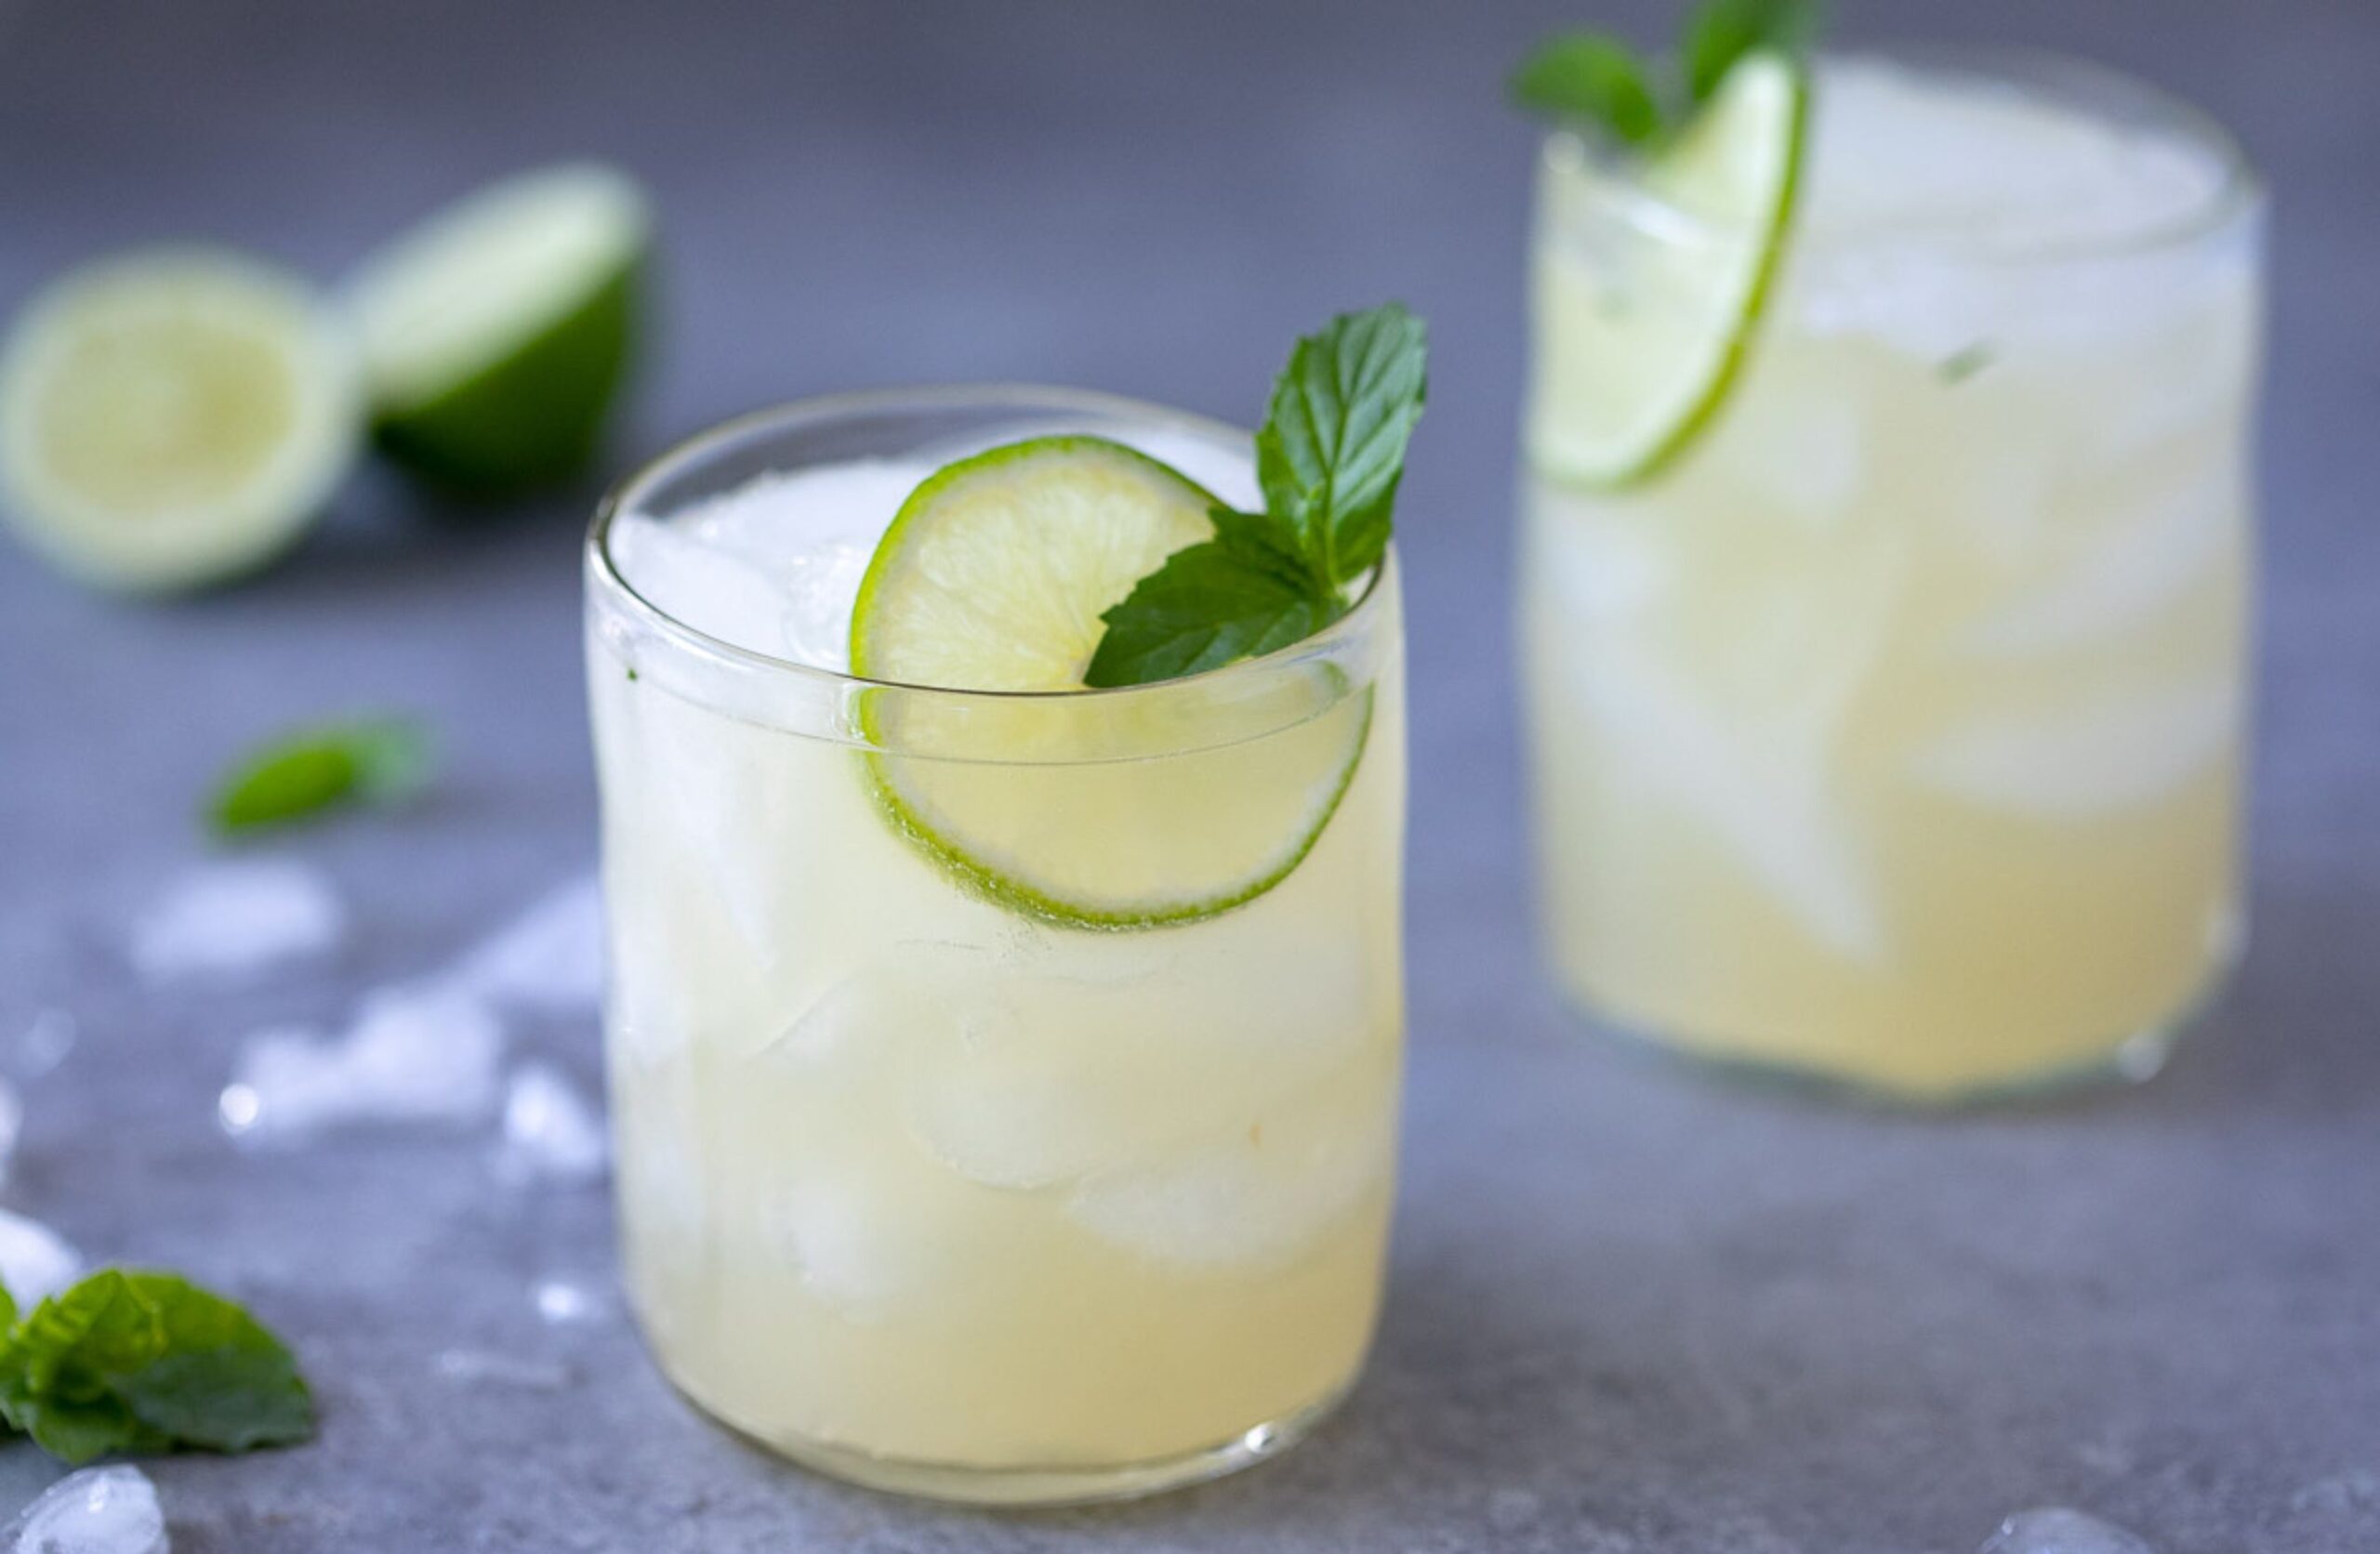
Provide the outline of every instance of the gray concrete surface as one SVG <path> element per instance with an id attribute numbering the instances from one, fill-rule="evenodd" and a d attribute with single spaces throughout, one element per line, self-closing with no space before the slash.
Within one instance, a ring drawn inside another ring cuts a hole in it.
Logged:
<path id="1" fill-rule="evenodd" d="M 95 1254 L 178 1266 L 245 1294 L 299 1346 L 325 1408 L 321 1441 L 301 1451 L 154 1466 L 182 1554 L 365 1550 L 1580 1550 L 1594 1554 L 1965 1554 L 2013 1508 L 2065 1501 L 2137 1527 L 2168 1554 L 2367 1554 L 2380 1547 L 2380 741 L 2376 411 L 2380 411 L 2380 8 L 2334 0 L 1843 4 L 1852 33 L 1987 37 L 2080 49 L 2178 86 L 2241 128 L 2279 192 L 2254 950 L 2202 1039 L 2146 1092 L 1954 1120 L 1879 1116 L 1711 1086 L 1577 1038 L 1533 970 L 1528 945 L 1503 619 L 1528 132 L 1498 107 L 1500 71 L 1538 31 L 1584 7 L 1360 0 L 881 5 L 0 0 L 0 306 L 65 262 L 129 240 L 197 233 L 248 243 L 328 277 L 416 209 L 524 160 L 592 150 L 649 177 L 667 212 L 667 324 L 621 458 L 756 402 L 857 385 L 1010 375 L 1115 389 L 1247 418 L 1289 335 L 1335 307 L 1402 294 L 1436 323 L 1435 390 L 1403 503 L 1416 673 L 1409 1139 L 1387 1320 L 1368 1377 L 1343 1414 L 1290 1457 L 1228 1483 L 1123 1510 L 1001 1517 L 917 1508 L 804 1478 L 707 1428 L 662 1388 L 615 1307 L 549 1328 L 528 1303 L 536 1278 L 606 1279 L 612 1227 L 602 1192 L 494 1192 L 482 1135 L 384 1130 L 273 1158 L 236 1152 L 209 1113 L 237 1036 L 264 1019 L 335 1020 L 357 986 L 429 966 L 591 855 L 591 790 L 578 681 L 575 551 L 586 493 L 484 530 L 440 529 L 393 482 L 364 480 L 295 562 L 245 588 L 164 608 L 97 601 L 0 551 L 0 1052 L 45 1007 L 71 1012 L 84 1039 L 38 1086 L 9 1205 L 52 1221 Z M 356 905 L 360 936 L 336 966 L 239 994 L 159 997 L 126 972 L 122 920 L 198 848 L 193 799 L 229 752 L 284 721 L 370 705 L 420 708 L 446 736 L 448 778 L 420 811 L 304 837 Z M 549 1386 L 458 1385 L 432 1358 L 461 1344 L 557 1366 Z M 21 1444 L 0 1450 L 0 1510 L 52 1472 Z M 591 1032 L 564 1023 L 525 1034 L 592 1080 Z"/>

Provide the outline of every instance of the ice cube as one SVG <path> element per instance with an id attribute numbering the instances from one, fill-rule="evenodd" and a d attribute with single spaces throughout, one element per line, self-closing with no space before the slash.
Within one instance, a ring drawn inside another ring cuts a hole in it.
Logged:
<path id="1" fill-rule="evenodd" d="M 503 1136 L 496 1158 L 497 1172 L 504 1179 L 518 1184 L 540 1181 L 578 1184 L 602 1177 L 608 1164 L 608 1143 L 602 1126 L 569 1079 L 554 1066 L 535 1061 L 516 1071 L 507 1087 L 503 1116 Z"/>
<path id="2" fill-rule="evenodd" d="M 1393 1168 L 1395 1110 L 1394 1076 L 1376 1069 L 1330 1078 L 1296 1102 L 1272 1109 L 1238 1129 L 1153 1165 L 1102 1174 L 1081 1183 L 1071 1195 L 1069 1212 L 1078 1224 L 1114 1245 L 1158 1261 L 1208 1270 L 1276 1266 L 1287 1262 L 1340 1223 L 1372 1192 L 1383 1188 Z"/>
<path id="3" fill-rule="evenodd" d="M 631 516 L 614 527 L 610 544 L 615 562 L 638 594 L 659 610 L 709 636 L 751 652 L 774 653 L 781 637 L 786 598 L 765 572 L 729 551 L 705 542 L 682 524 Z"/>
<path id="4" fill-rule="evenodd" d="M 599 877 L 591 872 L 556 886 L 465 956 L 456 974 L 465 988 L 496 1002 L 558 1015 L 591 1011 L 600 1007 L 604 990 L 603 907 Z"/>
<path id="5" fill-rule="evenodd" d="M 153 1485 L 140 1469 L 126 1464 L 77 1470 L 51 1486 L 0 1534 L 0 1549 L 8 1554 L 168 1554 L 170 1543 Z"/>
<path id="6" fill-rule="evenodd" d="M 1713 455 L 1725 458 L 1761 498 L 1746 514 L 1779 513 L 1813 533 L 1833 528 L 1852 513 L 1866 469 L 1866 432 L 1860 402 L 1849 394 L 1769 394 L 1743 396 L 1716 441 Z"/>
<path id="7" fill-rule="evenodd" d="M 2146 516 L 2113 521 L 2062 573 L 2018 589 L 2006 605 L 1970 626 L 1958 639 L 1961 652 L 1988 660 L 2019 659 L 2058 652 L 2107 641 L 2156 616 L 2162 608 L 2205 578 L 2233 553 L 2229 543 L 2239 527 L 2236 494 L 2219 483 L 2201 481 L 2185 491 L 2166 494 Z"/>
<path id="8" fill-rule="evenodd" d="M 6 1078 L 0 1078 L 0 1188 L 7 1185 L 21 1129 L 24 1110 L 18 1091 Z"/>
<path id="9" fill-rule="evenodd" d="M 1242 1126 L 1263 1108 L 1302 1092 L 1337 1065 L 1363 1037 L 1367 1006 L 1362 947 L 1351 935 L 1316 935 L 1294 947 L 1274 945 L 1299 974 L 1272 980 L 1269 996 L 1221 1019 L 1213 1006 L 1187 994 L 1198 980 L 1174 966 L 1175 952 L 1117 941 L 1066 942 L 1064 963 L 1078 974 L 1036 973 L 1002 958 L 939 985 L 940 1022 L 921 1032 L 907 1078 L 906 1117 L 911 1132 L 935 1158 L 974 1182 L 1004 1189 L 1037 1189 L 1157 1158 L 1201 1136 Z"/>
<path id="10" fill-rule="evenodd" d="M 2052 820 L 2075 821 L 2111 813 L 2162 799 L 2192 781 L 2230 749 L 2237 733 L 2237 698 L 2229 683 L 2180 685 L 2032 717 L 1985 715 L 1956 726 L 1917 752 L 1912 770 L 1929 786 L 1983 807 Z"/>
<path id="11" fill-rule="evenodd" d="M 1881 963 L 1886 951 L 1873 881 L 1850 828 L 1827 790 L 1824 761 L 1829 708 L 1818 707 L 1797 727 L 1757 731 L 1725 719 L 1686 687 L 1684 679 L 1649 652 L 1614 639 L 1581 657 L 1573 682 L 1587 711 L 1646 794 L 1691 816 L 1729 847 L 1745 871 L 1796 919 L 1814 941 L 1838 955 L 1868 966 Z"/>
<path id="12" fill-rule="evenodd" d="M 30 1310 L 37 1301 L 62 1291 L 76 1281 L 83 1271 L 83 1260 L 75 1249 L 44 1224 L 0 1208 L 0 1287 L 5 1287 L 21 1311 Z"/>
<path id="13" fill-rule="evenodd" d="M 787 1183 L 776 1196 L 773 1227 L 779 1250 L 813 1294 L 854 1320 L 874 1320 L 915 1295 L 948 1285 L 960 1248 L 940 1231 L 936 1191 L 879 1160 L 851 1162 L 840 1176 L 812 1172 Z"/>
<path id="14" fill-rule="evenodd" d="M 2061 1508 L 2044 1508 L 2021 1512 L 2008 1518 L 1977 1554 L 2156 1554 L 2149 1545 L 2128 1531 L 2078 1510 Z"/>
<path id="15" fill-rule="evenodd" d="M 301 1139 L 323 1127 L 356 1122 L 466 1120 L 483 1115 L 496 1104 L 502 1029 L 486 1004 L 452 987 L 435 982 L 380 990 L 367 997 L 348 1033 L 327 1042 L 304 1030 L 279 1028 L 258 1032 L 242 1044 L 233 1081 L 219 1097 L 218 1112 L 225 1129 L 245 1139 L 279 1142 Z"/>
<path id="16" fill-rule="evenodd" d="M 1652 542 L 1643 528 L 1546 481 L 1531 480 L 1529 499 L 1537 509 L 1529 562 L 1542 571 L 1545 594 L 1564 621 L 1588 625 L 1608 625 L 1653 604 L 1672 588 L 1675 569 L 1674 553 Z"/>
<path id="17" fill-rule="evenodd" d="M 133 965 L 143 978 L 157 983 L 198 976 L 228 978 L 253 973 L 281 961 L 334 948 L 345 932 L 346 912 L 327 878 L 313 867 L 285 858 L 216 862 L 186 874 L 133 921 L 129 949 Z"/>

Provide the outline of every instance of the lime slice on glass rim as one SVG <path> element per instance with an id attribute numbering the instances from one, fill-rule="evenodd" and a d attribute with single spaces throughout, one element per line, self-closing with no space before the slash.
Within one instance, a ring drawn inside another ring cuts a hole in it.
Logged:
<path id="1" fill-rule="evenodd" d="M 88 264 L 56 282 L 30 303 L 0 352 L 0 507 L 25 539 L 66 573 L 98 587 L 161 593 L 219 582 L 253 570 L 294 543 L 325 505 L 354 454 L 360 413 L 352 349 L 339 323 L 301 279 L 234 254 L 196 247 L 145 250 Z"/>
<path id="2" fill-rule="evenodd" d="M 1599 489 L 1633 485 L 1662 471 L 1711 425 L 1741 368 L 1779 268 L 1806 152 L 1809 87 L 1805 68 L 1785 55 L 1763 52 L 1739 59 L 1678 138 L 1646 161 L 1637 182 L 1646 196 L 1686 228 L 1597 220 L 1590 253 L 1557 240 L 1541 247 L 1534 282 L 1540 342 L 1527 434 L 1532 462 L 1544 475 Z M 1556 183 L 1549 193 L 1548 218 L 1560 225 L 1591 191 Z"/>
<path id="3" fill-rule="evenodd" d="M 1349 694 L 1342 671 L 1320 663 L 1268 678 L 1256 706 L 1263 729 L 1210 744 L 1223 683 L 1202 676 L 1116 691 L 1087 691 L 1082 675 L 1106 627 L 1100 617 L 1175 551 L 1211 537 L 1215 496 L 1169 467 L 1122 444 L 1084 434 L 1008 443 L 946 466 L 919 484 L 884 534 L 858 589 L 852 631 L 853 674 L 896 684 L 867 689 L 859 705 L 870 782 L 894 826 L 964 883 L 1004 906 L 1066 926 L 1121 929 L 1197 921 L 1254 900 L 1288 876 L 1320 837 L 1355 773 L 1370 722 L 1370 694 Z M 1082 693 L 937 698 L 931 687 L 951 691 Z M 965 757 L 901 753 L 957 744 Z"/>
<path id="4" fill-rule="evenodd" d="M 502 495 L 566 478 L 589 462 L 628 364 L 652 224 L 643 194 L 627 175 L 596 164 L 572 164 L 522 174 L 489 186 L 440 211 L 365 262 L 348 287 L 348 303 L 364 352 L 377 441 L 390 457 L 436 485 L 468 495 Z"/>

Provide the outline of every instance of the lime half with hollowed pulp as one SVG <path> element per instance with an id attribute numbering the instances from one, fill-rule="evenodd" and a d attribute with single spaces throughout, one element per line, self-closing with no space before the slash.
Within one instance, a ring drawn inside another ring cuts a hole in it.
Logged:
<path id="1" fill-rule="evenodd" d="M 1368 729 L 1370 699 L 1329 665 L 1298 665 L 1249 689 L 1225 673 L 1115 691 L 1087 691 L 1083 675 L 1105 628 L 1102 616 L 1176 551 L 1212 537 L 1213 495 L 1166 465 L 1113 441 L 1056 435 L 1000 446 L 941 468 L 912 494 L 880 541 L 855 600 L 851 661 L 854 675 L 896 685 L 869 688 L 861 700 L 870 779 L 892 823 L 963 882 L 1012 909 L 1077 927 L 1133 928 L 1198 920 L 1254 899 L 1287 877 L 1316 844 L 1352 781 Z M 949 696 L 913 688 L 1038 694 Z"/>
<path id="2" fill-rule="evenodd" d="M 336 318 L 302 280 L 238 255 L 205 249 L 155 249 L 97 261 L 55 283 L 28 304 L 0 351 L 0 507 L 21 537 L 65 572 L 95 586 L 157 593 L 200 586 L 247 573 L 292 545 L 326 504 L 353 454 L 359 417 L 352 349 Z"/>
<path id="3" fill-rule="evenodd" d="M 1660 473 L 1713 422 L 1742 367 L 1779 267 L 1803 173 L 1810 92 L 1805 67 L 1782 54 L 1756 53 L 1739 60 L 1678 138 L 1647 159 L 1636 179 L 1646 207 L 1643 221 L 1614 209 L 1605 183 L 1565 163 L 1592 155 L 1578 141 L 1557 142 L 1546 172 L 1543 221 L 1534 278 L 1537 352 L 1527 433 L 1531 461 L 1546 476 L 1600 489 L 1633 485 Z"/>
<path id="4" fill-rule="evenodd" d="M 348 299 L 366 365 L 376 441 L 391 458 L 435 485 L 466 495 L 506 495 L 570 477 L 593 456 L 629 362 L 651 230 L 647 202 L 632 179 L 607 165 L 575 164 L 522 174 L 481 190 L 437 214 L 368 260 L 350 284 Z"/>

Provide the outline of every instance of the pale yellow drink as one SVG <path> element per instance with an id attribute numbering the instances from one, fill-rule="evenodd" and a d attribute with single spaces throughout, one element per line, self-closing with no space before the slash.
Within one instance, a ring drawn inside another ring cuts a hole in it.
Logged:
<path id="1" fill-rule="evenodd" d="M 861 567 L 901 499 L 938 463 L 976 447 L 1055 429 L 1089 429 L 1148 447 L 1232 500 L 1255 501 L 1244 437 L 1114 402 L 1023 392 L 831 403 L 688 454 L 628 490 L 594 553 L 589 653 L 614 955 L 609 1037 L 626 1265 L 639 1314 L 664 1368 L 701 1405 L 768 1445 L 849 1477 L 954 1498 L 1037 1502 L 1130 1493 L 1223 1469 L 1292 1437 L 1352 1382 L 1374 1325 L 1392 1186 L 1401 1040 L 1399 880 L 1404 789 L 1400 644 L 1393 578 L 1341 626 L 1282 657 L 1072 704 L 867 689 L 836 673 Z M 1221 836 L 1328 797 L 1349 748 L 1361 749 L 1335 811 L 1281 881 L 1246 904 L 1192 923 L 1106 930 L 1065 925 L 986 897 L 892 822 L 865 756 L 858 709 L 880 696 L 871 725 L 911 731 L 893 756 L 918 785 L 998 794 L 1017 855 L 1039 865 L 1085 847 L 1192 871 Z M 1048 716 L 1067 736 L 1046 741 L 1011 720 Z"/>
<path id="2" fill-rule="evenodd" d="M 1593 490 L 1563 469 L 1548 374 L 1606 370 L 1564 351 L 1566 320 L 1629 303 L 1646 221 L 1693 242 L 1692 225 L 1557 135 L 1541 165 L 1536 266 L 1538 380 L 1522 505 L 1521 645 L 1531 727 L 1547 946 L 1565 988 L 1606 1021 L 1695 1052 L 1924 1099 L 1981 1093 L 2111 1068 L 2145 1073 L 2234 952 L 2250 549 L 2248 434 L 2258 355 L 2257 201 L 2228 144 L 2179 110 L 2099 76 L 2050 69 L 2012 76 L 1844 59 L 1818 70 L 1802 198 L 1768 313 L 1706 434 L 1644 482 Z"/>

